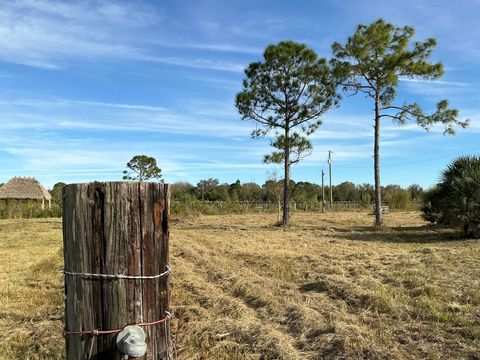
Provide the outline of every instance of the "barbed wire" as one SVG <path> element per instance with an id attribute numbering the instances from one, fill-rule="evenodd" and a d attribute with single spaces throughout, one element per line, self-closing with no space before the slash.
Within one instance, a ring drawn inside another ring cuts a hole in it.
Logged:
<path id="1" fill-rule="evenodd" d="M 63 274 L 76 277 L 89 278 L 112 279 L 142 280 L 157 279 L 161 277 L 168 276 L 171 271 L 169 266 L 166 266 L 166 270 L 160 274 L 154 275 L 136 275 L 114 274 L 105 274 L 93 273 L 77 272 L 71 271 L 64 269 L 62 269 Z"/>

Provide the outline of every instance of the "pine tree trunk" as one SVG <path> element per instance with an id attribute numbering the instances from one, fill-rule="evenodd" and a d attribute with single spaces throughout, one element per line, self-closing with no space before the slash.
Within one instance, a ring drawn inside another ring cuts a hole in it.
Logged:
<path id="1" fill-rule="evenodd" d="M 284 179 L 284 193 L 283 216 L 283 225 L 285 226 L 289 224 L 289 207 L 290 195 L 289 190 L 290 168 L 290 163 L 289 159 L 290 155 L 289 150 L 289 135 L 288 130 L 285 130 L 286 143 L 285 146 L 285 157 L 284 170 L 285 174 Z"/>
<path id="2" fill-rule="evenodd" d="M 288 153 L 285 157 L 285 169 L 284 190 L 284 194 L 283 215 L 283 225 L 288 225 L 289 223 L 289 205 L 290 197 L 289 190 L 290 168 L 289 160 L 289 156 Z"/>
<path id="3" fill-rule="evenodd" d="M 380 119 L 379 100 L 378 91 L 375 100 L 375 115 L 374 138 L 374 166 L 375 188 L 375 226 L 382 226 L 381 192 L 380 171 L 379 149 L 380 131 Z"/>

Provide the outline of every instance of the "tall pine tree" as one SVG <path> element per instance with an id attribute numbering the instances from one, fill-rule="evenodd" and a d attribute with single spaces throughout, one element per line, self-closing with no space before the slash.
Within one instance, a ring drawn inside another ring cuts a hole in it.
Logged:
<path id="1" fill-rule="evenodd" d="M 307 136 L 313 133 L 321 124 L 320 116 L 337 103 L 336 85 L 326 60 L 318 58 L 315 52 L 304 45 L 291 41 L 283 41 L 276 45 L 269 45 L 264 52 L 264 61 L 251 63 L 245 70 L 246 77 L 243 82 L 243 91 L 237 94 L 236 101 L 236 106 L 243 120 L 254 120 L 257 126 L 251 136 L 255 138 L 264 137 L 273 131 L 274 137 L 270 145 L 277 150 L 264 157 L 264 161 L 268 163 L 284 163 L 283 214 L 283 225 L 287 225 L 289 221 L 289 209 L 290 195 L 289 186 L 291 165 L 298 163 L 301 159 L 311 153 L 312 145 Z"/>
<path id="2" fill-rule="evenodd" d="M 458 111 L 454 109 L 449 109 L 447 100 L 441 100 L 437 105 L 436 111 L 430 114 L 425 113 L 418 103 L 398 105 L 394 103 L 401 77 L 431 80 L 439 78 L 443 73 L 443 67 L 441 63 L 429 63 L 428 60 L 437 42 L 433 38 L 422 42 L 411 43 L 414 33 L 414 28 L 407 26 L 399 28 L 380 19 L 369 25 L 359 25 L 354 33 L 344 45 L 337 43 L 332 44 L 333 56 L 331 63 L 344 91 L 355 94 L 362 93 L 371 98 L 374 104 L 374 165 L 375 187 L 375 217 L 377 226 L 382 225 L 379 145 L 381 120 L 386 117 L 400 124 L 404 124 L 411 120 L 426 129 L 430 129 L 433 125 L 439 123 L 445 125 L 445 134 L 455 134 L 455 126 L 465 127 L 468 125 L 468 120 L 462 122 L 457 119 Z"/>

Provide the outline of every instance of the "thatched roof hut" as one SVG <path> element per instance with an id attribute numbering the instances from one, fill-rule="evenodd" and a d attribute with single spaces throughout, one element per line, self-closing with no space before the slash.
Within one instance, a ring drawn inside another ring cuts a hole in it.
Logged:
<path id="1" fill-rule="evenodd" d="M 0 188 L 0 199 L 9 200 L 9 199 L 22 200 L 42 200 L 42 208 L 44 208 L 45 200 L 48 201 L 50 208 L 51 198 L 52 198 L 49 192 L 34 178 L 14 177 Z"/>

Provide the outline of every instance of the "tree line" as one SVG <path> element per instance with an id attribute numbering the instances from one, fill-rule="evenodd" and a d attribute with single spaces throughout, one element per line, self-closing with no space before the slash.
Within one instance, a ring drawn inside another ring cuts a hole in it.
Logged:
<path id="1" fill-rule="evenodd" d="M 268 202 L 279 203 L 283 208 L 283 180 L 269 179 L 262 184 L 251 182 L 242 183 L 239 179 L 233 183 L 222 183 L 217 178 L 202 179 L 196 185 L 186 182 L 176 182 L 171 185 L 172 201 L 186 203 L 193 201 L 226 202 Z M 408 207 L 410 202 L 421 202 L 426 191 L 417 183 L 404 188 L 399 185 L 389 185 L 382 188 L 382 194 L 386 203 L 396 210 Z M 357 184 L 348 181 L 332 186 L 333 201 L 340 202 L 356 202 L 366 205 L 371 205 L 374 197 L 374 186 L 370 184 Z M 290 180 L 289 188 L 291 201 L 303 204 L 308 204 L 312 207 L 322 205 L 322 189 L 320 185 L 306 181 L 298 181 Z M 62 189 L 67 184 L 58 181 L 49 191 L 52 196 L 52 204 L 61 207 L 62 203 Z M 329 190 L 325 188 L 326 195 Z M 325 200 L 328 204 L 327 194 Z"/>
<path id="2" fill-rule="evenodd" d="M 200 181 L 195 185 L 185 182 L 177 182 L 172 185 L 172 201 L 181 202 L 185 204 L 194 201 L 229 202 L 268 202 L 279 203 L 283 209 L 283 198 L 284 180 L 269 179 L 261 185 L 252 182 L 242 183 L 238 180 L 233 183 L 220 183 L 218 179 L 210 178 Z M 412 202 L 421 202 L 424 191 L 421 186 L 415 184 L 406 188 L 396 185 L 390 185 L 381 188 L 385 203 L 395 209 L 404 209 L 409 207 Z M 332 186 L 334 201 L 357 202 L 367 206 L 372 204 L 374 196 L 374 186 L 370 184 L 355 184 L 351 182 L 344 182 Z M 305 181 L 296 182 L 290 179 L 289 190 L 289 201 L 301 204 L 308 204 L 310 208 L 322 206 L 322 189 L 320 185 Z"/>

